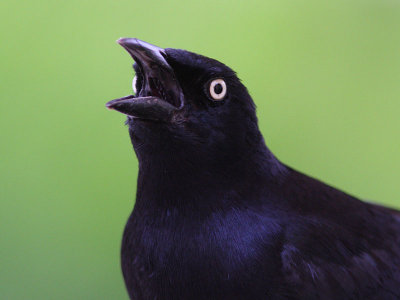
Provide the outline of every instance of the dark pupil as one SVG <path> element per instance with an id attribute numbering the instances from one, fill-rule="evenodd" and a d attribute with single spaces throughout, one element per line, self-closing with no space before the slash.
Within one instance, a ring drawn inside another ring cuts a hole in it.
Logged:
<path id="1" fill-rule="evenodd" d="M 214 91 L 216 94 L 220 94 L 221 93 L 223 89 L 222 85 L 218 83 L 218 85 L 217 83 L 214 87 Z"/>

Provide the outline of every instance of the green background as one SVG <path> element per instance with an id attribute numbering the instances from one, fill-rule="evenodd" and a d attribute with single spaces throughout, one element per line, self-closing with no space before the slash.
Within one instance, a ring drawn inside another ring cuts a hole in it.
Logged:
<path id="1" fill-rule="evenodd" d="M 145 1 L 121 0 L 87 1 L 83 0 L 55 1 L 46 0 L 20 1 L 2 0 L 0 4 L 1 62 L 0 87 L 0 299 L 127 299 L 119 266 L 119 252 L 122 230 L 133 205 L 137 172 L 137 162 L 131 147 L 123 115 L 105 109 L 104 102 L 131 93 L 132 68 L 130 56 L 114 41 L 120 37 L 136 37 L 163 47 L 183 48 L 218 59 L 235 69 L 251 93 L 257 105 L 260 125 L 270 148 L 280 159 L 293 167 L 362 198 L 400 208 L 399 172 L 400 128 L 400 2 L 395 0 L 297 1 Z"/>

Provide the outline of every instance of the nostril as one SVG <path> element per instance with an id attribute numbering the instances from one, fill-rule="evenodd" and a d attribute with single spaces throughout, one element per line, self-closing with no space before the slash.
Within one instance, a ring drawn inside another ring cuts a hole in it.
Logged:
<path id="1" fill-rule="evenodd" d="M 161 56 L 166 60 L 167 60 L 167 56 L 165 52 L 164 51 L 160 51 Z"/>

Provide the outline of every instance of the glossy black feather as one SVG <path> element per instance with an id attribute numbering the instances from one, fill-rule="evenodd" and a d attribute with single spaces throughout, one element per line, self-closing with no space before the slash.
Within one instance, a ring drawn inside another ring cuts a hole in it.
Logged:
<path id="1" fill-rule="evenodd" d="M 399 212 L 364 202 L 289 168 L 277 160 L 266 146 L 257 125 L 254 104 L 246 89 L 231 69 L 214 60 L 182 50 L 166 49 L 165 56 L 175 73 L 185 95 L 185 105 L 183 113 L 171 123 L 167 123 L 128 118 L 129 131 L 139 162 L 139 173 L 135 206 L 126 226 L 122 244 L 122 270 L 130 297 L 135 300 L 162 299 L 180 300 L 213 299 L 400 299 L 400 219 Z M 214 78 L 224 78 L 228 87 L 228 95 L 222 102 L 212 101 L 207 93 L 207 83 Z"/>

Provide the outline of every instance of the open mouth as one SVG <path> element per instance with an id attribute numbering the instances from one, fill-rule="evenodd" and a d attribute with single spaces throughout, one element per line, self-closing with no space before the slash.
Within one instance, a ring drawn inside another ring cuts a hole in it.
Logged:
<path id="1" fill-rule="evenodd" d="M 183 107 L 183 95 L 182 90 L 176 78 L 173 70 L 166 60 L 166 55 L 164 49 L 133 38 L 122 38 L 117 41 L 120 45 L 124 47 L 136 62 L 134 67 L 136 72 L 137 79 L 136 88 L 136 95 L 131 95 L 113 100 L 107 103 L 105 107 L 118 111 L 134 118 L 139 118 L 153 120 L 168 121 L 176 111 Z"/>
<path id="2" fill-rule="evenodd" d="M 173 89 L 177 89 L 174 85 L 173 87 L 169 86 L 170 90 L 165 87 L 166 82 L 168 82 L 168 78 L 163 78 L 164 84 L 160 78 L 156 77 L 146 76 L 146 73 L 137 62 L 134 67 L 136 75 L 136 97 L 142 97 L 151 96 L 159 98 L 173 105 L 180 109 L 181 103 L 180 99 L 176 96 L 181 96 L 174 93 Z"/>

